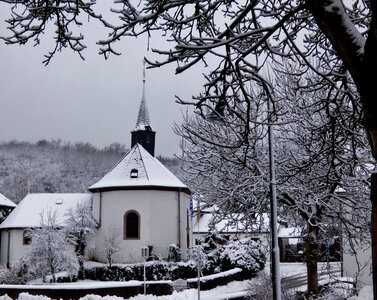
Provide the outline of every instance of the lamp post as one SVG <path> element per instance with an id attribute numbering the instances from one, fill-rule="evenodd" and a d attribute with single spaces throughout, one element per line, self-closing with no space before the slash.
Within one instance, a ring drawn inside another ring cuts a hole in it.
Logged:
<path id="1" fill-rule="evenodd" d="M 273 293 L 273 300 L 281 300 L 281 291 L 280 268 L 280 263 L 278 239 L 277 228 L 277 209 L 276 188 L 275 165 L 274 137 L 273 132 L 273 128 L 271 114 L 271 107 L 270 100 L 267 101 L 268 119 L 268 134 L 269 156 L 270 182 L 270 222 L 271 244 L 271 274 Z"/>
<path id="2" fill-rule="evenodd" d="M 149 248 L 147 247 L 142 247 L 141 250 L 142 257 L 144 258 L 143 273 L 144 289 L 144 295 L 146 295 L 146 261 L 149 256 Z"/>
<path id="3" fill-rule="evenodd" d="M 271 103 L 270 102 L 271 96 L 268 91 L 268 96 L 267 107 L 268 115 L 267 119 L 268 123 L 268 134 L 269 156 L 270 185 L 270 222 L 271 244 L 271 274 L 273 293 L 273 300 L 281 300 L 281 291 L 280 268 L 280 255 L 278 242 L 277 223 L 277 209 L 276 188 L 275 165 L 274 137 L 273 132 Z M 210 114 L 207 119 L 211 122 L 217 123 L 224 124 L 221 117 L 223 113 L 218 111 L 215 107 L 215 111 Z M 200 300 L 199 295 L 198 296 L 198 300 Z"/>

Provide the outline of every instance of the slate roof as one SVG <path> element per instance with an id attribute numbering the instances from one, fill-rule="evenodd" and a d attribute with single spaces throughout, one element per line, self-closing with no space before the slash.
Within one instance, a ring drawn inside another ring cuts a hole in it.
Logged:
<path id="1" fill-rule="evenodd" d="M 139 144 L 136 144 L 121 161 L 101 179 L 96 183 L 89 187 L 88 190 L 92 192 L 131 189 L 151 189 L 176 190 L 180 189 L 185 192 L 190 193 L 188 188 L 156 158 L 151 155 Z"/>
<path id="2" fill-rule="evenodd" d="M 141 103 L 140 104 L 137 120 L 135 128 L 135 131 L 140 130 L 153 130 L 150 119 L 149 112 L 146 99 L 145 84 L 145 68 L 144 70 L 143 87 Z"/>
<path id="3" fill-rule="evenodd" d="M 37 193 L 35 194 L 28 194 L 16 207 L 9 215 L 0 226 L 0 229 L 11 228 L 31 228 L 40 226 L 41 222 L 41 216 L 46 217 L 49 211 L 53 212 L 56 211 L 57 215 L 57 221 L 58 225 L 65 226 L 66 214 L 71 208 L 74 209 L 78 203 L 90 203 L 92 195 L 88 193 L 61 194 L 57 193 Z"/>

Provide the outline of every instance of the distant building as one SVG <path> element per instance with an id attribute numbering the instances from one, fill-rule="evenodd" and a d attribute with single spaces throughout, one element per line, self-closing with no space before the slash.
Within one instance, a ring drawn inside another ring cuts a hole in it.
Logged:
<path id="1" fill-rule="evenodd" d="M 42 217 L 46 222 L 46 218 L 49 211 L 56 212 L 57 222 L 58 226 L 65 226 L 66 215 L 70 209 L 74 209 L 78 203 L 91 203 L 91 195 L 75 193 L 69 194 L 61 194 L 44 193 L 40 194 L 28 194 L 16 207 L 0 226 L 1 245 L 0 249 L 0 263 L 8 267 L 19 261 L 22 256 L 27 254 L 30 240 L 27 234 L 28 229 L 33 228 L 37 228 L 41 226 Z"/>
<path id="2" fill-rule="evenodd" d="M 0 208 L 7 208 L 14 209 L 17 205 L 2 194 L 0 192 Z"/>
<path id="3" fill-rule="evenodd" d="M 193 219 L 193 240 L 195 244 L 203 237 L 214 231 L 218 232 L 225 238 L 230 240 L 235 239 L 252 238 L 256 240 L 260 240 L 267 248 L 269 233 L 269 216 L 265 212 L 259 215 L 254 219 L 250 221 L 249 225 L 246 225 L 242 214 L 230 214 L 226 216 L 220 221 L 216 221 L 214 218 L 217 210 L 216 206 L 210 206 L 202 205 L 199 212 L 196 208 Z"/>

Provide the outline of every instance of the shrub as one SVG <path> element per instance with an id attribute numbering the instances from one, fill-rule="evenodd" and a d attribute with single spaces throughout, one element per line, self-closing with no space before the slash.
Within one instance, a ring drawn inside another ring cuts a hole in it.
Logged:
<path id="1" fill-rule="evenodd" d="M 250 240 L 242 241 L 235 241 L 223 246 L 219 252 L 219 261 L 221 266 L 223 270 L 238 267 L 246 271 L 256 273 L 263 269 L 265 265 L 266 259 L 259 246 L 257 242 Z"/>
<path id="2" fill-rule="evenodd" d="M 171 262 L 176 262 L 180 261 L 181 256 L 180 254 L 180 250 L 178 246 L 174 244 L 172 244 L 169 246 L 168 261 Z"/>
<path id="3" fill-rule="evenodd" d="M 28 279 L 27 274 L 27 270 L 26 265 L 22 262 L 21 262 L 11 267 L 13 268 L 7 268 L 3 266 L 0 266 L 0 283 L 3 284 L 24 284 L 26 283 Z"/>
<path id="4" fill-rule="evenodd" d="M 199 258 L 201 262 L 202 272 L 204 275 L 222 272 L 238 267 L 247 272 L 255 274 L 264 268 L 266 260 L 266 258 L 262 251 L 261 246 L 259 242 L 248 239 L 232 241 L 228 241 L 225 239 L 217 232 L 212 232 L 203 238 L 199 246 L 192 247 L 189 251 L 189 259 L 196 265 Z M 202 254 L 198 255 L 201 250 Z"/>

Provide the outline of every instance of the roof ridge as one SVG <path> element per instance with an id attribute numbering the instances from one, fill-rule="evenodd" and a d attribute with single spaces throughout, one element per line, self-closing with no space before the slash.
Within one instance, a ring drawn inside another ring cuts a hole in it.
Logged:
<path id="1" fill-rule="evenodd" d="M 138 144 L 141 160 L 141 161 L 143 165 L 148 182 L 149 181 L 150 181 L 146 166 L 145 165 L 143 157 L 141 153 L 142 152 L 140 148 L 141 145 L 137 143 L 137 146 Z M 149 154 L 146 150 L 142 147 L 143 149 L 144 150 Z"/>
<path id="2" fill-rule="evenodd" d="M 184 184 L 167 168 L 156 158 L 151 155 L 141 144 L 136 143 L 129 153 L 101 179 L 96 183 L 92 185 L 87 189 L 91 192 L 114 188 L 114 189 L 129 188 L 135 188 L 143 186 L 158 187 L 166 187 L 187 189 L 187 186 Z M 131 177 L 132 169 L 139 169 L 137 178 Z"/>
<path id="3" fill-rule="evenodd" d="M 114 166 L 103 176 L 102 177 L 102 178 L 113 171 L 127 156 L 131 154 L 131 151 L 135 151 L 135 146 L 129 150 Z"/>

